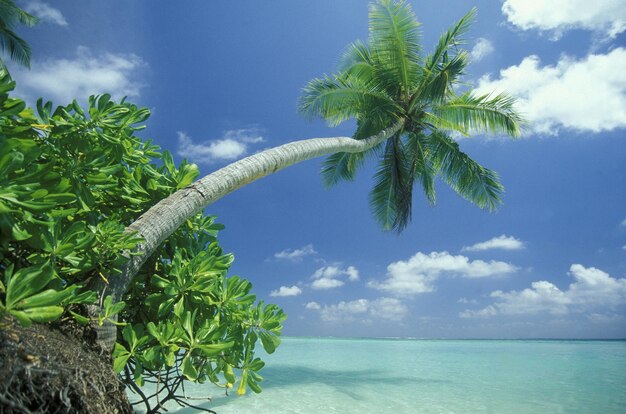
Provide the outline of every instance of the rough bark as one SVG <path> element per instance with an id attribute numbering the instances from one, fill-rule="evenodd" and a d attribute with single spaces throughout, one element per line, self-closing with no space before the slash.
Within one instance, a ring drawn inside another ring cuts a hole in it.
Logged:
<path id="1" fill-rule="evenodd" d="M 191 216 L 204 210 L 207 206 L 243 186 L 294 164 L 321 156 L 339 152 L 358 153 L 372 148 L 400 130 L 404 124 L 403 120 L 398 122 L 377 134 L 362 140 L 345 137 L 323 138 L 315 138 L 293 142 L 269 149 L 242 159 L 203 177 L 191 185 L 176 192 L 152 207 L 127 228 L 127 232 L 136 232 L 144 241 L 140 243 L 122 270 L 122 275 L 110 278 L 107 286 L 101 280 L 95 288 L 104 295 L 111 295 L 114 301 L 120 301 L 127 290 L 133 278 L 148 257 L 155 251 L 157 247 Z M 108 324 L 97 329 L 98 343 L 105 349 L 112 349 L 116 336 L 115 326 Z"/>

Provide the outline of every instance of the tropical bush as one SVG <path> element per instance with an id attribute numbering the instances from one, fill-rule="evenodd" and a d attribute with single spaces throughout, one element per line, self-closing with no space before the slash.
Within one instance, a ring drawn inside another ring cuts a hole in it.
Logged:
<path id="1" fill-rule="evenodd" d="M 249 281 L 227 274 L 234 256 L 224 253 L 217 240 L 218 231 L 224 228 L 211 216 L 195 215 L 165 241 L 142 267 L 122 301 L 114 303 L 105 291 L 93 291 L 94 282 L 116 277 L 128 254 L 143 239 L 123 230 L 150 206 L 174 192 L 191 184 L 198 175 L 198 166 L 183 161 L 177 168 L 170 153 L 136 136 L 149 116 L 149 111 L 125 101 L 115 102 L 109 95 L 91 96 L 85 109 L 76 100 L 68 105 L 54 108 L 51 102 L 37 101 L 36 110 L 28 108 L 23 100 L 9 96 L 15 85 L 6 71 L 0 71 L 0 266 L 3 276 L 0 282 L 0 317 L 15 317 L 22 325 L 59 320 L 98 325 L 113 320 L 122 327 L 113 355 L 115 369 L 130 387 L 142 395 L 148 411 L 161 409 L 159 405 L 172 398 L 184 405 L 176 390 L 186 381 L 210 382 L 229 388 L 235 386 L 241 395 L 249 388 L 259 393 L 260 370 L 264 364 L 254 353 L 258 341 L 269 354 L 277 348 L 285 314 L 277 306 L 256 301 Z M 157 405 L 152 407 L 140 388 L 146 381 L 156 383 L 161 394 Z M 101 302 L 101 314 L 88 316 L 83 304 Z"/>

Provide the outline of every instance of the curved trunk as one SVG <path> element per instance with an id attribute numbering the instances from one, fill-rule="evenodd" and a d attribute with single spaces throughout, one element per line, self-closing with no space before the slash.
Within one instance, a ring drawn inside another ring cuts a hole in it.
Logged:
<path id="1" fill-rule="evenodd" d="M 101 296 L 112 295 L 114 302 L 119 301 L 127 290 L 133 278 L 146 260 L 162 242 L 190 217 L 203 210 L 209 205 L 226 195 L 247 184 L 294 164 L 324 155 L 340 152 L 356 153 L 368 150 L 391 136 L 403 127 L 404 121 L 400 121 L 376 135 L 363 140 L 344 137 L 306 139 L 285 144 L 244 158 L 203 177 L 191 185 L 176 192 L 153 206 L 128 227 L 126 231 L 135 232 L 144 239 L 137 247 L 124 267 L 120 276 L 110 278 L 107 286 L 100 280 L 95 288 L 101 292 Z M 106 349 L 112 349 L 115 342 L 115 325 L 97 328 L 98 342 Z"/>

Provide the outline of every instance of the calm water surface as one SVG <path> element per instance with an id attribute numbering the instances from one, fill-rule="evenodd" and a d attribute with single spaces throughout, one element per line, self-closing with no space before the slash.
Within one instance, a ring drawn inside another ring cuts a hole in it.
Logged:
<path id="1" fill-rule="evenodd" d="M 296 338 L 285 338 L 275 354 L 263 357 L 268 364 L 261 372 L 264 378 L 262 394 L 224 397 L 223 391 L 206 385 L 187 387 L 188 395 L 204 396 L 212 395 L 213 401 L 205 406 L 221 414 L 262 413 L 458 413 L 587 413 L 626 414 L 626 341 L 565 341 L 431 340 Z M 178 413 L 192 413 L 187 409 L 178 409 Z"/>

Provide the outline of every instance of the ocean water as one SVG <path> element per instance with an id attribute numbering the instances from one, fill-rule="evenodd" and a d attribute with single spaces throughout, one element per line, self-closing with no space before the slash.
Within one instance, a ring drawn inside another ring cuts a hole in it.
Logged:
<path id="1" fill-rule="evenodd" d="M 264 378 L 262 393 L 239 397 L 235 395 L 225 396 L 223 390 L 207 385 L 187 386 L 187 394 L 199 397 L 213 396 L 211 403 L 198 403 L 221 414 L 263 413 L 394 413 L 499 413 L 505 414 L 566 413 L 626 414 L 626 341 L 510 340 L 437 340 L 307 338 L 285 338 L 275 354 L 263 357 L 267 364 L 261 373 Z M 190 413 L 198 411 L 168 407 L 179 413 Z"/>

